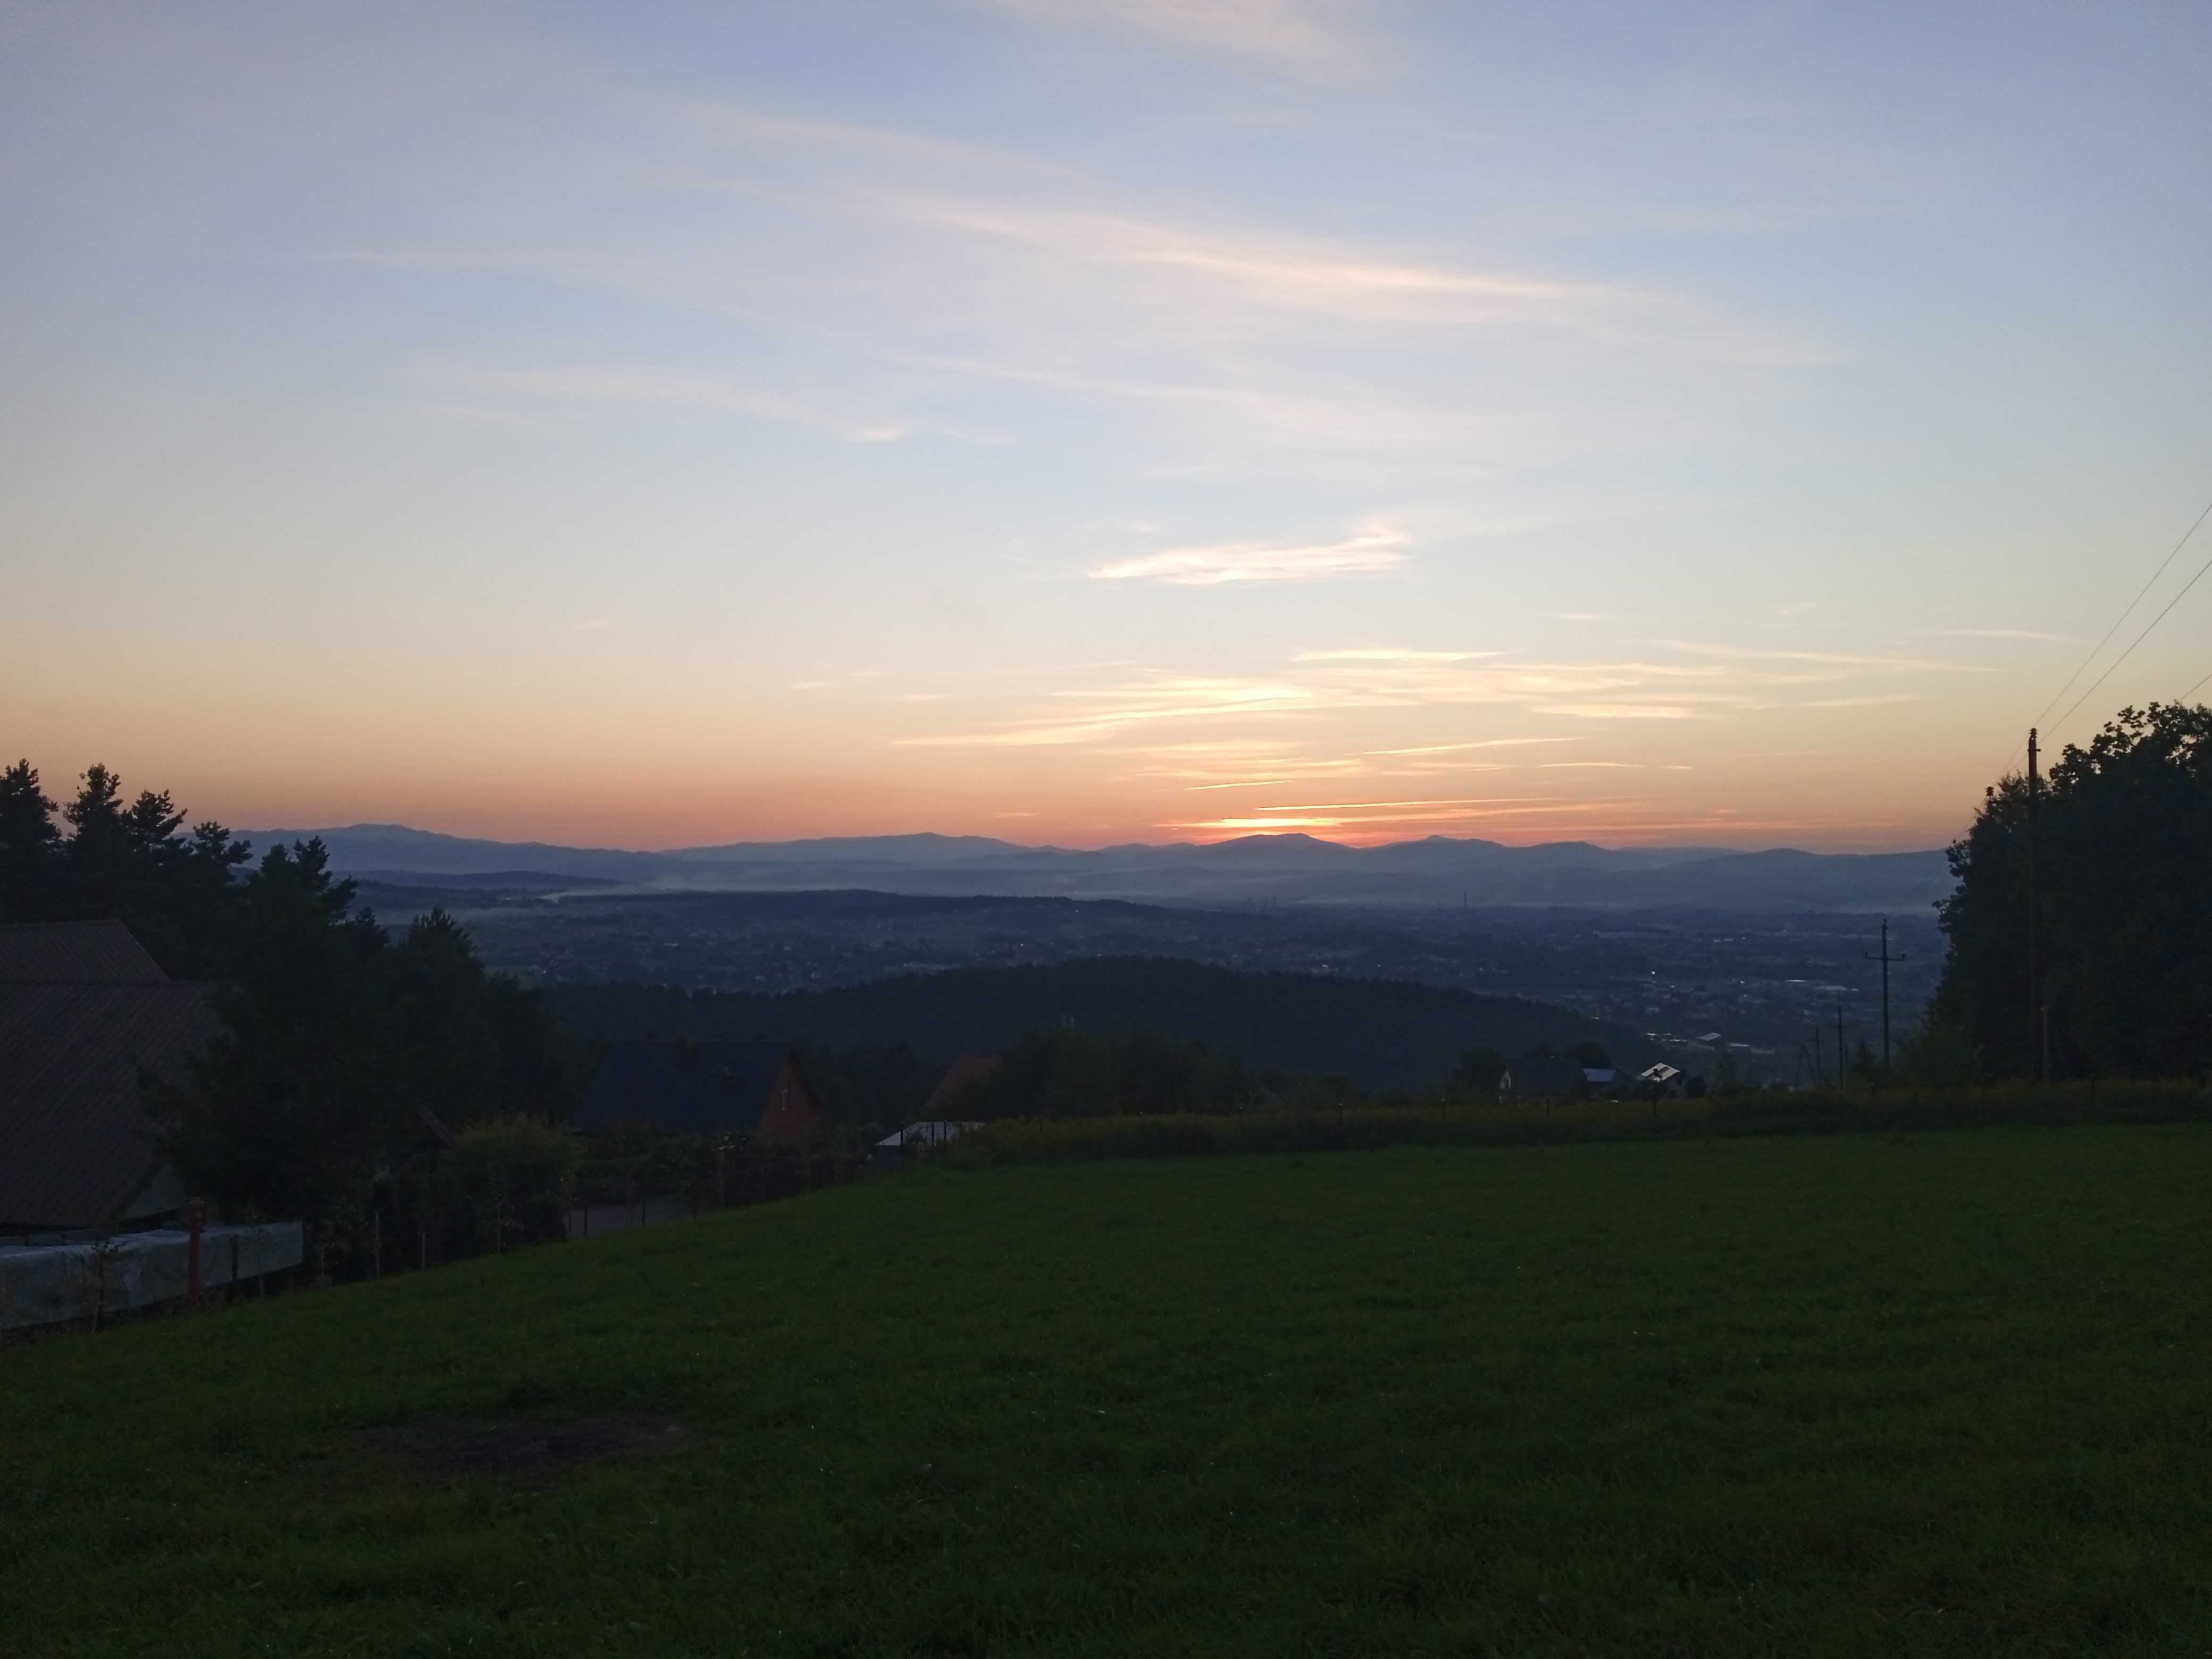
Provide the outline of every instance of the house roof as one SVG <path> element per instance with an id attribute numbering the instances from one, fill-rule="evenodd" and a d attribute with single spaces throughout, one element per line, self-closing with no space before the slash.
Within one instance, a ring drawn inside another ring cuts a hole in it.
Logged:
<path id="1" fill-rule="evenodd" d="M 172 1079 L 181 1077 L 185 1054 L 219 1030 L 219 1021 L 201 986 L 163 982 L 0 984 L 0 1225 L 39 1229 L 94 1227 L 167 1207 L 148 1194 L 163 1167 L 142 1095 L 140 1067 Z"/>
<path id="2" fill-rule="evenodd" d="M 122 922 L 112 921 L 0 924 L 0 984 L 43 983 L 138 984 L 166 982 L 167 976 Z"/>
<path id="3" fill-rule="evenodd" d="M 1642 1081 L 1664 1084 L 1680 1075 L 1680 1069 L 1664 1062 L 1659 1062 L 1647 1068 L 1638 1075 Z"/>
<path id="4" fill-rule="evenodd" d="M 953 1060 L 923 1104 L 924 1114 L 933 1116 L 969 1087 L 988 1079 L 998 1071 L 1002 1061 L 996 1054 L 967 1054 Z"/>
<path id="5" fill-rule="evenodd" d="M 1610 1067 L 1583 1067 L 1583 1076 L 1585 1081 L 1594 1086 L 1602 1087 L 1610 1085 L 1617 1080 L 1619 1074 L 1617 1068 Z"/>
<path id="6" fill-rule="evenodd" d="M 653 1040 L 611 1042 L 578 1110 L 578 1127 L 594 1132 L 622 1124 L 649 1122 L 675 1132 L 750 1131 L 757 1126 L 789 1051 L 787 1044 L 772 1042 L 736 1042 Z"/>

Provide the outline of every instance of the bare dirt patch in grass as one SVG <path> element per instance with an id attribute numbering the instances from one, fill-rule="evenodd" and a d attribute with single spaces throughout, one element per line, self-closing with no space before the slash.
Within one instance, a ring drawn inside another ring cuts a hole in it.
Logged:
<path id="1" fill-rule="evenodd" d="M 443 1477 L 470 1475 L 534 1475 L 582 1462 L 668 1450 L 683 1443 L 682 1425 L 670 1417 L 627 1413 L 610 1413 L 554 1423 L 434 1416 L 361 1431 L 359 1441 L 368 1449 L 403 1462 L 428 1474 Z"/>

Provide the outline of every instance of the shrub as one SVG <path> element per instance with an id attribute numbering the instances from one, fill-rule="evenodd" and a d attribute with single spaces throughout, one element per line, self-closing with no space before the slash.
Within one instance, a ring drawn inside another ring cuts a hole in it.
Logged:
<path id="1" fill-rule="evenodd" d="M 565 1215 L 580 1157 L 574 1135 L 529 1116 L 514 1116 L 477 1125 L 461 1132 L 455 1145 L 438 1162 L 441 1183 L 446 1188 L 447 1210 L 466 1236 L 469 1248 L 497 1251 L 511 1244 L 557 1240 L 565 1237 Z"/>

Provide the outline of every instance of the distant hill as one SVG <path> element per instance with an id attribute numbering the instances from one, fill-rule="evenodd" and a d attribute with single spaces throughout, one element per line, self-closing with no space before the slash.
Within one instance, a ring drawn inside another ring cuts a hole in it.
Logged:
<path id="1" fill-rule="evenodd" d="M 856 888 L 912 894 L 1112 898 L 1193 903 L 1257 902 L 1324 905 L 1530 905 L 1653 909 L 1683 908 L 1757 911 L 1891 912 L 1924 908 L 1952 889 L 1946 854 L 1937 850 L 1885 854 L 1821 854 L 1785 848 L 1746 853 L 1703 848 L 1607 848 L 1579 841 L 1514 848 L 1484 840 L 1439 837 L 1358 849 L 1304 835 L 1254 836 L 1214 844 L 1124 845 L 1091 851 L 1023 846 L 988 837 L 925 835 L 746 843 L 654 853 L 472 840 L 383 823 L 325 829 L 246 832 L 257 844 L 320 836 L 339 871 L 413 889 L 460 877 L 513 888 L 529 875 L 669 890 L 779 890 Z"/>
<path id="2" fill-rule="evenodd" d="M 365 823 L 335 828 L 252 830 L 236 832 L 259 850 L 271 844 L 319 837 L 330 851 L 334 869 L 345 875 L 374 874 L 392 883 L 417 883 L 425 876 L 550 874 L 629 882 L 648 882 L 671 862 L 665 855 L 617 849 L 578 848 L 535 842 L 513 843 L 448 836 L 395 824 Z"/>
<path id="3" fill-rule="evenodd" d="M 1595 1036 L 1619 1063 L 1646 1064 L 1659 1054 L 1638 1033 L 1540 1003 L 1394 981 L 1237 971 L 1177 960 L 1125 957 L 1088 959 L 1037 968 L 963 969 L 886 979 L 836 989 L 770 996 L 624 985 L 552 987 L 545 993 L 559 1017 L 580 1033 L 595 1037 L 811 1040 L 836 1046 L 897 1042 L 939 1058 L 1003 1048 L 1024 1031 L 1068 1023 L 1101 1034 L 1130 1028 L 1207 1042 L 1256 1066 L 1347 1076 L 1369 1087 L 1425 1087 L 1442 1081 L 1468 1048 L 1484 1043 L 1515 1056 L 1542 1040 L 1564 1045 Z"/>

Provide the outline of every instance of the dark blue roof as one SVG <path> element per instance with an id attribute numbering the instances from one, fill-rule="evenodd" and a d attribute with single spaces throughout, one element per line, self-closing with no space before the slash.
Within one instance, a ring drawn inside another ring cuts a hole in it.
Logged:
<path id="1" fill-rule="evenodd" d="M 750 1131 L 757 1125 L 788 1048 L 774 1042 L 737 1042 L 653 1040 L 611 1042 L 578 1111 L 578 1126 L 590 1133 L 625 1123 L 651 1123 L 675 1132 Z"/>

